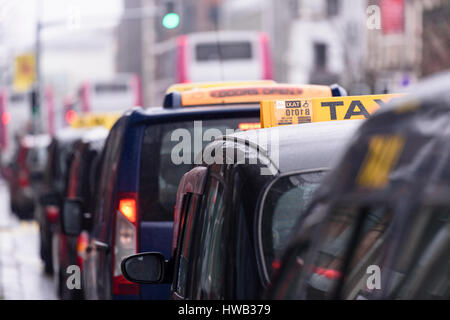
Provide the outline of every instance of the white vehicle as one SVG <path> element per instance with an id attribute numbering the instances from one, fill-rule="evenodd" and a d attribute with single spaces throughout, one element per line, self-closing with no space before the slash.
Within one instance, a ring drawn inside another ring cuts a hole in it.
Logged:
<path id="1" fill-rule="evenodd" d="M 269 45 L 269 40 L 266 34 L 258 32 L 205 32 L 188 34 L 158 44 L 155 48 L 155 70 L 156 94 L 161 101 L 167 88 L 175 83 L 227 81 L 272 80 L 272 63 Z"/>
<path id="2" fill-rule="evenodd" d="M 88 81 L 82 84 L 78 92 L 78 100 L 76 104 L 76 112 L 87 113 L 118 112 L 124 111 L 133 106 L 142 106 L 141 93 L 141 86 L 139 77 L 136 75 L 120 75 L 108 80 L 102 80 Z"/>

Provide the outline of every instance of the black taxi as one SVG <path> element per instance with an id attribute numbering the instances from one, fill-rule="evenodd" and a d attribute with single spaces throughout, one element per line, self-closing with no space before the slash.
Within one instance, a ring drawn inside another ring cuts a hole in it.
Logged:
<path id="1" fill-rule="evenodd" d="M 171 283 L 172 299 L 256 299 L 269 283 L 270 276 L 279 266 L 279 260 L 290 233 L 297 220 L 301 217 L 312 194 L 329 168 L 339 158 L 339 154 L 361 124 L 361 120 L 348 120 L 294 125 L 236 133 L 219 138 L 205 147 L 202 154 L 203 165 L 195 168 L 185 174 L 179 185 L 175 209 L 172 257 L 167 263 L 161 253 L 143 253 L 126 258 L 122 263 L 122 272 L 129 280 L 141 283 Z"/>
<path id="2" fill-rule="evenodd" d="M 413 90 L 412 94 L 394 101 L 362 125 L 357 136 L 338 165 L 317 190 L 303 220 L 295 229 L 295 235 L 282 260 L 281 267 L 265 297 L 272 299 L 450 299 L 450 125 L 450 72 L 424 81 Z"/>

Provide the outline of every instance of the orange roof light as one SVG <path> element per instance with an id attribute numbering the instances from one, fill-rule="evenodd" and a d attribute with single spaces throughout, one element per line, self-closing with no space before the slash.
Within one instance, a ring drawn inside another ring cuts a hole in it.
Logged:
<path id="1" fill-rule="evenodd" d="M 249 103 L 258 103 L 263 100 L 278 100 L 308 97 L 332 97 L 332 92 L 330 86 L 314 85 L 271 84 L 263 85 L 245 85 L 232 87 L 208 88 L 182 92 L 173 92 L 166 96 L 164 107 L 169 108 L 190 107 L 194 106 L 215 105 L 244 104 Z"/>
<path id="2" fill-rule="evenodd" d="M 276 82 L 272 80 L 258 80 L 254 81 L 225 81 L 209 82 L 187 83 L 180 83 L 172 85 L 166 90 L 166 94 L 176 91 L 178 92 L 182 92 L 201 89 L 214 88 L 218 88 L 233 87 L 247 85 L 262 85 L 273 84 Z"/>

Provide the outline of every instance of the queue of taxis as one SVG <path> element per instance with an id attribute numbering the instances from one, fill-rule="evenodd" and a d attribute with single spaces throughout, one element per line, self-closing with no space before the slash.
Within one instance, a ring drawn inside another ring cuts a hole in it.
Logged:
<path id="1" fill-rule="evenodd" d="M 40 193 L 37 214 L 37 218 L 40 228 L 40 251 L 46 273 L 55 275 L 56 289 L 58 296 L 69 299 L 82 296 L 81 291 L 77 290 L 69 290 L 66 285 L 66 279 L 70 275 L 66 273 L 67 266 L 72 265 L 82 266 L 77 248 L 82 246 L 81 238 L 74 238 L 66 237 L 62 234 L 60 226 L 64 204 L 66 197 L 72 197 L 88 203 L 90 197 L 95 192 L 89 179 L 95 156 L 101 153 L 103 141 L 108 133 L 108 129 L 118 118 L 118 114 L 90 114 L 76 117 L 69 128 L 58 131 L 52 139 L 47 151 L 47 160 L 43 184 L 39 191 Z"/>
<path id="2" fill-rule="evenodd" d="M 85 131 L 79 140 L 74 143 L 69 168 L 67 174 L 67 185 L 65 189 L 65 196 L 62 207 L 66 211 L 66 215 L 71 215 L 70 206 L 65 206 L 66 199 L 74 199 L 83 204 L 86 216 L 86 224 L 83 228 L 89 230 L 92 219 L 92 209 L 95 198 L 98 172 L 98 168 L 100 161 L 101 152 L 109 130 L 103 126 L 85 127 Z M 78 266 L 82 272 L 83 266 L 84 251 L 87 245 L 86 233 L 84 232 L 76 237 L 67 236 L 62 233 L 60 227 L 57 223 L 56 238 L 53 245 L 54 255 L 54 271 L 57 284 L 57 292 L 62 299 L 83 299 L 83 292 L 82 288 L 69 288 L 66 284 L 71 274 L 65 271 L 71 266 Z M 64 217 L 63 213 L 60 217 Z"/>
<path id="3" fill-rule="evenodd" d="M 132 283 L 122 275 L 121 261 L 129 255 L 150 251 L 161 252 L 168 260 L 171 256 L 172 238 L 174 216 L 173 211 L 179 182 L 183 175 L 201 161 L 193 159 L 213 138 L 235 130 L 247 130 L 259 127 L 260 101 L 267 99 L 284 99 L 318 97 L 328 97 L 345 94 L 344 90 L 338 86 L 290 85 L 269 82 L 233 86 L 229 84 L 211 86 L 205 85 L 187 89 L 179 88 L 168 93 L 161 108 L 151 108 L 147 110 L 136 108 L 128 111 L 120 117 L 111 129 L 102 152 L 97 191 L 98 196 L 92 210 L 92 222 L 89 229 L 85 228 L 87 216 L 85 206 L 77 199 L 65 199 L 61 228 L 66 235 L 76 237 L 84 230 L 89 234 L 83 267 L 83 290 L 86 299 L 169 299 L 170 286 L 166 284 L 150 285 Z"/>
<path id="4" fill-rule="evenodd" d="M 450 148 L 450 93 L 449 88 L 450 72 L 427 80 L 412 90 L 411 94 L 394 101 L 363 124 L 340 162 L 317 190 L 302 221 L 295 229 L 294 235 L 282 260 L 281 266 L 265 298 L 273 299 L 450 299 L 450 168 L 449 164 Z"/>
<path id="5" fill-rule="evenodd" d="M 299 97 L 294 100 L 261 101 L 261 125 L 263 129 L 224 135 L 206 146 L 198 157 L 199 165 L 184 175 L 178 187 L 174 215 L 174 228 L 170 260 L 165 252 L 152 252 L 142 253 L 125 258 L 122 263 L 122 272 L 129 281 L 144 284 L 167 283 L 171 284 L 171 299 L 255 299 L 260 297 L 262 291 L 270 285 L 270 279 L 279 268 L 281 257 L 293 228 L 304 214 L 313 193 L 330 167 L 334 165 L 364 119 L 397 95 L 378 95 L 374 96 L 312 98 Z"/>
<path id="6" fill-rule="evenodd" d="M 39 192 L 36 211 L 36 215 L 39 226 L 40 236 L 40 254 L 41 258 L 44 263 L 44 269 L 46 273 L 53 274 L 57 260 L 54 257 L 55 253 L 53 249 L 56 236 L 57 238 L 60 215 L 67 187 L 67 178 L 73 146 L 76 142 L 83 134 L 84 130 L 80 128 L 66 128 L 56 133 L 52 139 L 47 149 L 47 160 L 45 166 L 43 181 Z"/>

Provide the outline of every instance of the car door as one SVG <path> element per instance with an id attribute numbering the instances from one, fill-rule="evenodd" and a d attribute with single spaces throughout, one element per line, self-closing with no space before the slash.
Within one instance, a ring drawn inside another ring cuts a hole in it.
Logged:
<path id="1" fill-rule="evenodd" d="M 84 266 L 84 279 L 87 299 L 107 299 L 111 298 L 111 289 L 110 285 L 111 271 L 111 243 L 109 228 L 111 228 L 111 217 L 110 213 L 114 205 L 114 196 L 116 187 L 117 175 L 116 175 L 119 165 L 124 126 L 124 120 L 119 120 L 112 129 L 105 144 L 100 165 L 100 176 L 94 212 L 94 221 L 92 229 L 89 236 L 89 245 L 86 251 L 86 260 Z"/>

